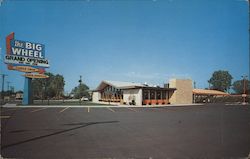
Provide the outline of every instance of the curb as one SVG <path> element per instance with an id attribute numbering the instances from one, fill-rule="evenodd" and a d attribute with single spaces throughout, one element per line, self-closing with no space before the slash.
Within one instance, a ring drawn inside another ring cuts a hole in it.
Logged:
<path id="1" fill-rule="evenodd" d="M 83 107 L 100 108 L 112 107 L 117 108 L 122 108 L 126 107 L 135 108 L 157 108 L 174 107 L 181 107 L 198 106 L 202 106 L 205 104 L 184 104 L 168 105 L 146 105 L 141 106 L 127 105 L 97 105 L 99 106 L 91 105 L 26 105 L 28 106 L 24 105 L 18 106 L 15 104 L 6 104 L 2 106 L 5 108 L 33 108 L 46 107 L 57 108 L 74 107 L 78 108 Z"/>

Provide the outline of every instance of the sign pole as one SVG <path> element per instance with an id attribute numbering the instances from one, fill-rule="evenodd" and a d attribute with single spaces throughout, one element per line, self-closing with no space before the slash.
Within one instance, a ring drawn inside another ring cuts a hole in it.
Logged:
<path id="1" fill-rule="evenodd" d="M 29 105 L 33 103 L 32 94 L 32 79 L 30 78 L 25 77 L 24 92 L 22 104 L 25 105 Z"/>

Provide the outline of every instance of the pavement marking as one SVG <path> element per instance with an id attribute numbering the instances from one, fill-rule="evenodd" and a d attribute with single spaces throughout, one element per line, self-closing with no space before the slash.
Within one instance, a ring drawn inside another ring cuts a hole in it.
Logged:
<path id="1" fill-rule="evenodd" d="M 126 108 L 135 112 L 137 112 L 137 111 L 131 108 L 127 107 Z"/>
<path id="2" fill-rule="evenodd" d="M 0 116 L 0 119 L 6 119 L 12 117 L 10 116 Z"/>
<path id="3" fill-rule="evenodd" d="M 71 107 L 67 107 L 63 109 L 58 113 L 61 113 L 68 109 L 69 108 Z"/>
<path id="4" fill-rule="evenodd" d="M 44 107 L 44 108 L 37 109 L 30 112 L 32 113 L 46 109 L 48 109 L 48 107 Z"/>
<path id="5" fill-rule="evenodd" d="M 90 108 L 88 106 L 87 110 L 89 114 L 90 111 Z"/>
<path id="6" fill-rule="evenodd" d="M 17 108 L 13 109 L 13 108 L 8 110 L 2 111 L 1 109 L 1 113 L 7 112 L 10 111 L 17 110 Z"/>
<path id="7" fill-rule="evenodd" d="M 108 109 L 113 112 L 116 112 L 114 110 L 109 107 L 105 107 Z"/>

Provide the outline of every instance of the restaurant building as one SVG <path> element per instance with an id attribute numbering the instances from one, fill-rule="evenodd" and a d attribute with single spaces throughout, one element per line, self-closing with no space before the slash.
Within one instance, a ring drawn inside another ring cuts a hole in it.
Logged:
<path id="1" fill-rule="evenodd" d="M 177 88 L 170 86 L 173 85 L 178 86 L 175 81 L 171 80 L 173 81 L 169 83 L 171 84 L 166 84 L 165 87 L 147 85 L 147 84 L 136 83 L 132 82 L 110 81 L 102 81 L 97 88 L 93 92 L 92 97 L 92 101 L 96 103 L 118 104 L 135 105 L 157 105 L 176 104 L 181 103 L 180 101 L 184 99 L 178 100 L 176 100 L 176 95 L 178 98 L 178 95 Z M 190 92 L 190 99 L 189 103 L 192 103 L 192 87 L 189 92 Z M 192 81 L 191 83 L 191 88 L 192 86 Z M 182 90 L 181 88 L 178 90 Z M 184 91 L 180 91 L 180 93 L 182 92 Z"/>

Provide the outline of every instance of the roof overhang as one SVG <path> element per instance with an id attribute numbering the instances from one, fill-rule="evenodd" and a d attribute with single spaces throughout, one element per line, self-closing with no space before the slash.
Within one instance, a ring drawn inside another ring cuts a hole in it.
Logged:
<path id="1" fill-rule="evenodd" d="M 156 87 L 143 87 L 143 89 L 152 90 L 161 90 L 170 91 L 174 91 L 177 89 L 175 88 L 170 88 Z"/>
<path id="2" fill-rule="evenodd" d="M 99 91 L 103 90 L 106 86 L 111 85 L 105 81 L 102 81 L 94 91 Z"/>
<path id="3" fill-rule="evenodd" d="M 212 90 L 198 89 L 193 89 L 193 94 L 198 95 L 217 95 L 226 96 L 230 94 L 220 91 L 216 90 Z"/>
<path id="4" fill-rule="evenodd" d="M 112 86 L 118 89 L 124 90 L 133 89 L 142 89 L 155 90 L 159 90 L 174 91 L 177 89 L 175 88 L 168 88 L 156 87 L 146 86 L 138 85 L 134 85 L 132 82 L 132 85 L 122 86 L 118 86 L 113 84 L 112 82 L 102 81 L 95 90 L 92 91 L 95 92 L 103 90 L 105 87 L 109 86 Z"/>
<path id="5" fill-rule="evenodd" d="M 104 89 L 105 87 L 110 86 L 114 87 L 118 89 L 133 89 L 139 87 L 135 85 L 122 86 L 118 86 L 114 84 L 111 82 L 106 81 L 102 81 L 96 89 L 95 91 L 100 91 Z"/>

